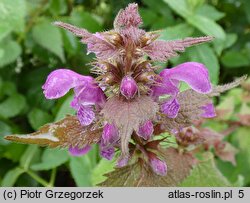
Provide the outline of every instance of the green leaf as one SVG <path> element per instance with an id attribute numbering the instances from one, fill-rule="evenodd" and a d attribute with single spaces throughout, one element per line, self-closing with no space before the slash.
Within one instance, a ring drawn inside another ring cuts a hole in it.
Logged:
<path id="1" fill-rule="evenodd" d="M 224 40 L 226 36 L 224 31 L 221 26 L 216 23 L 210 19 L 206 17 L 199 15 L 193 15 L 186 18 L 187 22 L 188 22 L 202 32 L 207 35 L 212 36 L 216 38 Z"/>
<path id="2" fill-rule="evenodd" d="M 6 149 L 3 156 L 4 157 L 14 162 L 18 162 L 19 161 L 27 146 L 14 143 L 12 143 L 7 146 L 6 147 L 7 151 Z"/>
<path id="3" fill-rule="evenodd" d="M 168 40 L 181 39 L 188 37 L 192 35 L 194 31 L 194 28 L 188 24 L 186 23 L 182 23 L 171 27 L 169 27 L 163 30 L 161 34 L 160 39 Z"/>
<path id="4" fill-rule="evenodd" d="M 196 166 L 194 168 L 191 172 L 191 174 L 179 185 L 182 187 L 224 187 L 231 186 L 230 182 L 224 177 L 215 165 L 214 161 L 213 156 L 212 154 L 209 154 L 209 158 L 207 160 L 203 160 Z"/>
<path id="5" fill-rule="evenodd" d="M 37 154 L 38 154 L 39 150 L 38 146 L 34 145 L 29 145 L 23 154 L 20 160 L 20 166 L 22 166 L 25 170 L 29 170 L 27 169 L 31 166 L 30 165 L 34 159 Z"/>
<path id="6" fill-rule="evenodd" d="M 25 171 L 22 169 L 18 167 L 16 168 L 15 168 L 7 172 L 4 177 L 1 184 L 2 187 L 12 187 L 15 183 L 20 175 L 24 173 Z"/>
<path id="7" fill-rule="evenodd" d="M 56 115 L 55 120 L 56 121 L 58 121 L 64 118 L 65 118 L 65 117 L 67 114 L 72 115 L 76 112 L 75 111 L 70 105 L 70 104 L 73 99 L 73 95 L 72 95 L 68 97 L 62 104 L 59 110 Z"/>
<path id="8" fill-rule="evenodd" d="M 214 21 L 215 21 L 219 20 L 225 16 L 225 13 L 223 13 L 219 11 L 213 6 L 206 4 L 203 5 L 197 8 L 196 13 L 197 14 L 208 18 Z"/>
<path id="9" fill-rule="evenodd" d="M 35 108 L 28 114 L 28 118 L 29 122 L 34 130 L 36 130 L 43 125 L 52 121 L 53 119 L 53 117 L 51 115 L 44 111 L 40 109 L 36 108 Z"/>
<path id="10" fill-rule="evenodd" d="M 99 184 L 106 180 L 108 178 L 104 175 L 106 174 L 113 171 L 115 166 L 116 161 L 115 160 L 114 158 L 112 161 L 110 161 L 105 159 L 101 159 L 97 166 L 94 169 L 92 173 L 92 179 L 91 177 L 92 183 L 94 186 Z"/>
<path id="11" fill-rule="evenodd" d="M 191 9 L 186 0 L 164 0 L 164 2 L 166 2 L 171 8 L 173 10 L 178 14 L 183 17 L 185 18 L 191 15 L 192 15 L 192 13 Z"/>
<path id="12" fill-rule="evenodd" d="M 175 12 L 181 16 L 186 19 L 186 21 L 195 27 L 199 30 L 203 32 L 204 34 L 216 37 L 217 38 L 222 39 L 224 40 L 226 36 L 224 31 L 221 27 L 220 25 L 219 25 L 209 18 L 208 18 L 205 16 L 196 14 L 192 12 L 192 8 L 191 5 L 188 4 L 186 0 L 164 0 Z"/>
<path id="13" fill-rule="evenodd" d="M 48 170 L 59 166 L 63 164 L 68 161 L 69 157 L 67 150 L 57 149 L 45 149 L 42 156 L 42 160 L 41 163 L 33 164 L 31 167 L 31 169 L 36 171 L 43 170 Z"/>
<path id="14" fill-rule="evenodd" d="M 219 63 L 217 58 L 215 54 L 211 48 L 206 44 L 202 44 L 204 45 L 201 45 L 193 47 L 190 48 L 187 53 L 191 61 L 194 61 L 202 63 L 207 67 L 210 75 L 211 81 L 215 84 L 219 83 L 218 82 L 219 70 Z"/>
<path id="15" fill-rule="evenodd" d="M 239 147 L 248 157 L 248 167 L 250 164 L 250 138 L 249 129 L 250 131 L 249 127 L 242 127 L 238 129 L 236 133 L 237 134 L 236 136 L 237 142 L 238 140 Z"/>
<path id="16" fill-rule="evenodd" d="M 95 32 L 103 30 L 101 25 L 93 16 L 93 15 L 85 11 L 81 11 L 75 10 L 71 13 L 70 20 L 70 22 L 75 25 L 81 27 L 82 27 L 92 32 Z"/>
<path id="17" fill-rule="evenodd" d="M 225 111 L 225 113 L 223 113 L 223 118 L 222 118 L 223 120 L 230 119 L 230 118 L 234 112 L 235 106 L 235 100 L 233 96 L 226 96 L 228 97 L 223 97 L 221 101 L 217 107 L 216 108 L 216 109 Z"/>
<path id="18" fill-rule="evenodd" d="M 24 108 L 26 104 L 26 102 L 25 97 L 17 93 L 15 93 L 9 97 L 1 103 L 0 104 L 0 116 L 4 117 L 5 118 L 10 118 L 18 115 Z"/>
<path id="19" fill-rule="evenodd" d="M 2 56 L 0 62 L 0 68 L 14 62 L 21 54 L 22 50 L 19 44 L 18 43 L 14 41 L 9 40 L 5 42 L 2 42 L 0 45 L 0 46 L 2 50 Z"/>
<path id="20" fill-rule="evenodd" d="M 32 31 L 32 35 L 34 39 L 39 45 L 58 56 L 64 63 L 65 60 L 63 48 L 63 44 L 62 37 L 61 33 L 58 28 L 52 25 L 49 21 L 45 20 L 34 26 L 33 30 Z"/>
<path id="21" fill-rule="evenodd" d="M 107 179 L 98 186 L 129 187 L 157 187 L 176 186 L 186 178 L 190 173 L 194 160 L 190 154 L 186 153 L 180 154 L 175 148 L 169 148 L 165 150 L 161 150 L 161 154 L 162 158 L 166 163 L 168 168 L 168 172 L 166 176 L 160 176 L 153 172 L 149 164 L 143 160 L 139 159 L 132 164 L 132 163 L 126 166 L 121 168 L 117 168 L 113 171 L 106 174 Z"/>
<path id="22" fill-rule="evenodd" d="M 238 51 L 230 51 L 226 52 L 221 58 L 221 62 L 222 60 L 223 65 L 229 68 L 235 68 L 244 66 L 248 66 L 250 63 L 250 62 L 247 57 L 248 56 L 246 56 L 242 53 Z"/>
<path id="23" fill-rule="evenodd" d="M 92 186 L 91 179 L 91 174 L 92 170 L 91 163 L 90 159 L 88 155 L 83 155 L 85 156 L 77 157 L 70 157 L 70 165 L 69 163 L 71 174 L 74 179 L 77 186 L 80 187 Z"/>
<path id="24" fill-rule="evenodd" d="M 0 14 L 1 12 L 0 19 L 1 24 L 0 27 L 1 27 L 10 28 L 16 31 L 23 31 L 25 22 L 26 6 L 26 1 L 24 0 L 1 0 L 0 3 Z"/>

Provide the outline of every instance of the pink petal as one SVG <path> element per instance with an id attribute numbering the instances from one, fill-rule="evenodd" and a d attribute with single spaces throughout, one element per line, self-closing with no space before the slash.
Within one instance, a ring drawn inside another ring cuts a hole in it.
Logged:
<path id="1" fill-rule="evenodd" d="M 118 130 L 115 125 L 107 123 L 104 127 L 103 130 L 102 136 L 103 144 L 109 146 L 107 145 L 112 145 L 116 143 L 117 142 L 119 138 L 119 134 Z"/>
<path id="2" fill-rule="evenodd" d="M 175 118 L 177 115 L 179 111 L 180 107 L 179 103 L 178 103 L 177 99 L 171 99 L 161 105 L 161 111 L 165 114 L 170 118 Z"/>
<path id="3" fill-rule="evenodd" d="M 69 150 L 70 154 L 74 156 L 79 156 L 83 155 L 87 153 L 91 150 L 91 146 L 88 145 L 86 146 L 85 147 L 80 149 L 81 148 L 75 147 L 70 147 Z"/>
<path id="4" fill-rule="evenodd" d="M 81 125 L 85 126 L 89 125 L 93 122 L 95 118 L 95 114 L 93 110 L 93 107 L 89 106 L 82 106 L 84 105 L 80 106 L 80 107 L 77 112 L 77 116 L 81 124 Z"/>
<path id="5" fill-rule="evenodd" d="M 162 80 L 160 80 L 156 81 L 156 84 L 151 88 L 152 92 L 152 96 L 154 97 L 158 97 L 162 95 L 173 95 L 173 96 L 178 94 L 179 90 L 178 86 L 179 84 L 179 82 L 175 80 L 171 80 L 167 78 L 162 78 Z M 161 74 L 160 75 L 161 77 Z"/>
<path id="6" fill-rule="evenodd" d="M 209 74 L 207 69 L 203 64 L 195 62 L 189 62 L 178 65 L 174 68 L 170 69 L 166 69 L 161 72 L 160 75 L 161 76 L 165 79 L 173 80 L 182 81 L 186 82 L 191 88 L 198 92 L 203 94 L 208 93 L 212 90 L 211 83 L 210 84 Z"/>
<path id="7" fill-rule="evenodd" d="M 150 158 L 150 164 L 153 170 L 157 175 L 164 176 L 167 174 L 167 166 L 165 162 L 161 160 L 156 157 L 152 158 Z"/>
<path id="8" fill-rule="evenodd" d="M 112 160 L 114 156 L 115 152 L 115 151 L 114 147 L 106 148 L 102 148 L 101 146 L 100 154 L 102 157 L 108 160 Z"/>
<path id="9" fill-rule="evenodd" d="M 138 131 L 137 134 L 141 137 L 146 140 L 149 140 L 150 139 L 152 135 L 154 130 L 152 121 L 150 120 L 147 121 L 140 126 Z"/>
<path id="10" fill-rule="evenodd" d="M 210 103 L 202 107 L 202 110 L 204 110 L 204 112 L 201 116 L 205 118 L 212 118 L 216 116 L 216 113 L 214 107 L 212 103 Z"/>
<path id="11" fill-rule="evenodd" d="M 94 82 L 90 83 L 86 84 L 88 85 L 78 86 L 74 88 L 75 96 L 74 100 L 76 100 L 77 101 L 72 101 L 71 105 L 74 106 L 74 103 L 78 103 L 82 105 L 92 105 L 96 104 L 101 106 L 105 103 L 106 99 L 106 98 L 103 92 L 99 86 L 95 83 Z"/>
<path id="12" fill-rule="evenodd" d="M 46 98 L 49 99 L 53 99 L 61 97 L 65 95 L 70 89 L 80 85 L 84 86 L 93 81 L 93 78 L 89 76 L 83 76 L 72 71 L 67 69 L 58 69 L 49 74 L 45 83 L 42 87 L 44 91 L 43 91 Z"/>

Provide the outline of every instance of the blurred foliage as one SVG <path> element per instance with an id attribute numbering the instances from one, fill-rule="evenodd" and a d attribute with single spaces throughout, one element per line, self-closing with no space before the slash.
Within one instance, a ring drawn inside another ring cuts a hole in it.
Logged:
<path id="1" fill-rule="evenodd" d="M 46 123 L 63 118 L 66 114 L 74 112 L 69 108 L 70 95 L 57 101 L 45 100 L 41 88 L 49 72 L 59 67 L 67 67 L 83 74 L 89 74 L 89 63 L 94 55 L 86 55 L 86 47 L 80 43 L 78 39 L 71 34 L 52 25 L 51 22 L 58 20 L 71 23 L 77 26 L 86 28 L 92 32 L 104 31 L 111 28 L 113 19 L 118 10 L 133 1 L 127 0 L 111 1 L 98 0 L 0 0 L 0 152 L 0 185 L 5 186 L 54 186 L 90 186 L 103 180 L 102 174 L 110 170 L 113 163 L 100 160 L 97 148 L 93 148 L 89 154 L 81 157 L 70 157 L 66 150 L 53 150 L 11 143 L 4 140 L 3 135 L 18 133 L 29 133 Z M 140 12 L 144 21 L 144 28 L 148 30 L 162 29 L 162 39 L 174 39 L 195 36 L 211 35 L 216 38 L 212 43 L 190 48 L 181 56 L 174 58 L 167 64 L 162 64 L 163 67 L 170 67 L 185 61 L 196 61 L 204 63 L 209 70 L 213 84 L 229 82 L 235 77 L 250 73 L 250 1 L 245 0 L 142 0 L 137 2 L 140 6 Z M 236 166 L 216 159 L 216 163 L 223 174 L 233 183 L 239 181 L 239 185 L 250 186 L 250 180 L 250 147 L 249 127 L 240 127 L 226 138 L 239 149 Z M 250 101 L 242 101 L 242 94 L 247 94 L 239 87 L 223 96 L 222 102 L 230 102 L 231 113 L 227 119 L 235 119 L 236 112 L 242 111 L 246 114 L 250 114 Z M 215 120 L 207 122 L 211 128 L 220 128 L 221 122 Z M 206 173 L 213 166 L 205 166 Z M 184 184 L 188 183 L 188 178 Z"/>

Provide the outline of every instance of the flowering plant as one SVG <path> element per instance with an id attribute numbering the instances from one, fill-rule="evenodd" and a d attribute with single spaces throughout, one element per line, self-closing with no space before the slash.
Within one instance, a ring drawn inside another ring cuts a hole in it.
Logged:
<path id="1" fill-rule="evenodd" d="M 194 122 L 202 118 L 212 118 L 216 116 L 213 104 L 212 97 L 218 96 L 223 92 L 240 84 L 245 77 L 240 78 L 229 84 L 220 86 L 213 86 L 210 81 L 208 70 L 203 64 L 195 62 L 187 62 L 170 69 L 168 68 L 160 71 L 155 62 L 160 61 L 165 61 L 183 51 L 187 47 L 211 41 L 213 37 L 188 38 L 180 40 L 167 41 L 159 40 L 160 31 L 146 32 L 140 28 L 142 20 L 138 12 L 138 4 L 132 3 L 118 13 L 114 21 L 114 29 L 109 31 L 95 33 L 93 34 L 85 30 L 63 22 L 55 22 L 55 25 L 65 29 L 80 37 L 82 43 L 87 44 L 88 53 L 94 53 L 96 57 L 92 64 L 92 73 L 97 74 L 96 78 L 81 75 L 68 69 L 59 69 L 51 72 L 42 88 L 47 99 L 56 99 L 65 95 L 70 89 L 74 89 L 74 97 L 70 106 L 76 110 L 76 116 L 70 115 L 58 122 L 45 125 L 36 132 L 28 135 L 11 135 L 6 137 L 7 140 L 53 147 L 66 147 L 73 156 L 85 155 L 91 149 L 91 145 L 98 144 L 100 149 L 100 155 L 109 160 L 117 158 L 116 169 L 103 184 L 117 186 L 155 186 L 178 185 L 189 173 L 191 168 L 199 162 L 194 155 L 196 151 L 189 147 L 201 142 L 207 143 L 208 141 L 203 135 L 199 134 L 194 138 L 190 137 L 189 131 Z M 175 136 L 178 146 L 163 147 L 171 141 L 166 133 Z M 132 171 L 138 172 L 133 180 L 125 181 L 126 176 Z M 180 91 L 181 81 L 187 83 L 191 89 Z M 120 177 L 119 181 L 112 181 L 112 177 Z"/>

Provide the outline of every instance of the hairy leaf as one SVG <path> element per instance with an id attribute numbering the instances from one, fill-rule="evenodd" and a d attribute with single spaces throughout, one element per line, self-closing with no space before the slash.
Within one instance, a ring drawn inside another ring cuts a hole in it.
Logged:
<path id="1" fill-rule="evenodd" d="M 220 85 L 213 87 L 213 91 L 209 94 L 210 97 L 217 96 L 218 96 L 222 93 L 235 87 L 239 85 L 245 80 L 247 79 L 247 75 L 245 75 L 236 79 L 232 82 L 227 84 L 221 85 Z"/>
<path id="2" fill-rule="evenodd" d="M 195 167 L 192 171 L 189 177 L 182 182 L 180 186 L 199 187 L 203 187 L 201 186 L 208 187 L 223 187 L 230 186 L 230 185 L 229 181 L 225 178 L 217 168 L 215 165 L 214 160 L 212 154 L 207 154 L 207 160 L 202 161 L 198 164 Z"/>
<path id="3" fill-rule="evenodd" d="M 115 97 L 109 99 L 101 112 L 104 116 L 104 119 L 108 121 L 109 123 L 113 123 L 117 126 L 119 130 L 119 134 L 121 138 L 121 147 L 123 155 L 126 155 L 128 151 L 128 143 L 133 132 L 133 130 L 137 131 L 140 125 L 141 124 L 148 120 L 154 119 L 158 110 L 158 105 L 150 97 L 146 96 L 142 96 L 130 101 L 123 98 Z"/>
<path id="4" fill-rule="evenodd" d="M 223 92 L 233 88 L 237 86 L 243 82 L 246 78 L 246 76 L 243 76 L 228 84 L 216 86 L 214 86 L 212 92 L 208 94 L 201 94 L 191 89 L 181 92 L 177 97 L 178 100 L 180 105 L 180 109 L 176 118 L 169 118 L 165 115 L 162 115 L 162 119 L 163 127 L 170 132 L 192 125 L 193 121 L 198 119 L 200 118 L 203 111 L 201 107 L 207 104 L 212 102 L 211 98 L 214 96 L 218 96 Z"/>
<path id="5" fill-rule="evenodd" d="M 169 148 L 169 149 L 162 151 L 162 155 L 167 164 L 168 168 L 167 176 L 163 177 L 155 174 L 151 169 L 148 164 L 141 159 L 131 165 L 122 168 L 118 168 L 114 171 L 105 175 L 109 178 L 99 185 L 102 186 L 112 186 L 119 187 L 123 186 L 128 187 L 155 187 L 174 186 L 178 185 L 181 181 L 185 179 L 189 174 L 193 164 L 194 164 L 194 158 L 189 154 L 180 154 L 177 150 L 173 148 Z"/>
<path id="6" fill-rule="evenodd" d="M 148 54 L 151 59 L 156 60 L 163 61 L 167 60 L 172 57 L 178 55 L 177 52 L 181 52 L 185 51 L 185 48 L 188 47 L 198 44 L 211 41 L 214 38 L 208 36 L 208 37 L 188 38 L 186 38 L 182 40 L 164 41 L 160 40 L 152 42 L 152 43 L 142 49 L 145 51 L 147 55 Z"/>
<path id="7" fill-rule="evenodd" d="M 83 146 L 93 144 L 99 142 L 100 137 L 101 129 L 97 129 L 93 130 L 91 128 L 92 126 L 85 127 L 81 126 L 81 125 L 76 116 L 67 116 L 67 117 L 57 122 L 44 125 L 36 132 L 30 134 L 24 135 L 10 135 L 5 137 L 5 139 L 16 142 L 31 144 L 36 144 L 44 146 L 49 146 L 53 148 L 56 147 L 62 147 L 77 146 L 81 149 Z"/>
<path id="8" fill-rule="evenodd" d="M 180 93 L 177 98 L 179 102 L 180 106 L 180 109 L 176 118 L 169 118 L 165 115 L 162 115 L 163 127 L 167 129 L 170 133 L 171 131 L 180 129 L 184 127 L 187 127 L 191 125 L 193 121 L 199 119 L 203 111 L 201 107 L 211 102 L 211 100 L 207 95 L 201 94 L 198 93 L 191 89 L 190 89 Z"/>

